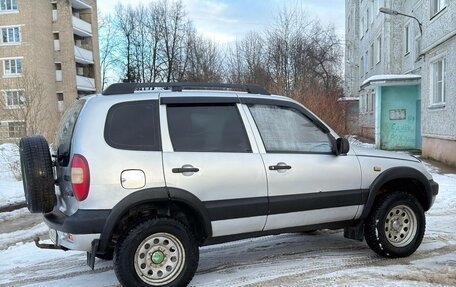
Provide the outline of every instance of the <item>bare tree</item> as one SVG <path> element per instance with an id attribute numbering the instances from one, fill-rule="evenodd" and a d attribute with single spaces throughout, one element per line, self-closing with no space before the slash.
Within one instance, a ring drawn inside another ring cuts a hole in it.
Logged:
<path id="1" fill-rule="evenodd" d="M 22 78 L 10 79 L 9 83 L 6 85 L 5 94 L 0 97 L 0 103 L 1 107 L 0 116 L 0 120 L 17 123 L 17 130 L 13 132 L 20 136 L 26 135 L 41 134 L 48 138 L 52 137 L 55 129 L 56 122 L 50 113 L 46 112 L 48 104 L 46 92 L 42 81 L 38 75 L 24 71 Z"/>
<path id="2" fill-rule="evenodd" d="M 137 23 L 135 15 L 135 10 L 130 6 L 125 6 L 119 3 L 116 7 L 115 20 L 115 25 L 118 31 L 120 32 L 119 39 L 120 42 L 118 47 L 121 51 L 120 52 L 121 55 L 124 55 L 125 61 L 123 64 L 125 71 L 125 81 L 129 82 L 133 82 L 137 81 L 137 76 L 134 71 L 133 58 L 134 49 L 133 45 L 134 37 L 134 33 L 137 26 Z"/>
<path id="3" fill-rule="evenodd" d="M 101 15 L 101 13 L 98 17 L 99 33 L 99 37 L 104 41 L 100 41 L 100 58 L 101 78 L 102 90 L 104 90 L 106 86 L 109 82 L 113 81 L 112 75 L 116 66 L 117 60 L 115 53 L 114 54 L 117 44 L 117 39 L 115 35 L 115 29 L 113 25 L 113 19 L 112 15 Z"/>

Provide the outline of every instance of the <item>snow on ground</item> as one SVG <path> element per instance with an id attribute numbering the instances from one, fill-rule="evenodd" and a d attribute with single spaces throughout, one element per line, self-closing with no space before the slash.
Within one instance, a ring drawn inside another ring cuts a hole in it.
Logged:
<path id="1" fill-rule="evenodd" d="M 227 287 L 233 286 L 367 286 L 456 286 L 456 172 L 444 170 L 430 164 L 425 164 L 440 185 L 440 192 L 433 207 L 427 214 L 427 229 L 422 245 L 412 256 L 400 259 L 386 259 L 378 256 L 368 248 L 367 243 L 344 239 L 341 229 L 337 231 L 323 230 L 308 234 L 286 234 L 256 238 L 205 247 L 201 248 L 200 263 L 196 275 L 189 286 Z M 39 215 L 31 215 L 25 207 L 14 211 L 0 213 L 0 286 L 40 286 L 119 286 L 110 261 L 97 260 L 95 270 L 91 271 L 86 265 L 86 255 L 80 252 L 47 250 L 37 249 L 31 239 L 36 235 L 44 235 L 46 230 Z"/>
<path id="2" fill-rule="evenodd" d="M 23 190 L 22 181 L 18 181 L 16 177 L 20 172 L 19 157 L 19 153 L 18 146 L 14 144 L 1 144 L 0 147 L 0 209 L 3 207 L 22 202 L 24 202 L 24 195 Z"/>

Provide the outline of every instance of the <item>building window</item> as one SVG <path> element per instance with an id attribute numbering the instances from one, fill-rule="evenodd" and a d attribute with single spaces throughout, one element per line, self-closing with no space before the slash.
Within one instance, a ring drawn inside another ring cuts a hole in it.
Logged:
<path id="1" fill-rule="evenodd" d="M 4 91 L 5 95 L 5 103 L 7 108 L 17 108 L 23 106 L 25 102 L 24 93 L 24 91 L 22 90 L 6 90 L 8 91 Z"/>
<path id="2" fill-rule="evenodd" d="M 63 79 L 62 68 L 62 64 L 60 63 L 55 63 L 56 77 L 56 81 L 62 81 Z"/>
<path id="3" fill-rule="evenodd" d="M 372 42 L 370 49 L 370 68 L 373 69 L 374 65 L 374 45 Z"/>
<path id="4" fill-rule="evenodd" d="M 13 58 L 15 59 L 7 59 L 3 61 L 4 76 L 8 77 L 9 76 L 17 76 L 21 75 L 22 71 L 22 59 L 18 58 Z"/>
<path id="5" fill-rule="evenodd" d="M 371 113 L 375 112 L 374 111 L 375 105 L 375 92 L 371 92 L 369 96 L 370 96 L 369 111 Z"/>
<path id="6" fill-rule="evenodd" d="M 364 74 L 364 57 L 362 56 L 360 60 L 360 78 L 362 78 Z"/>
<path id="7" fill-rule="evenodd" d="M 369 69 L 369 52 L 367 51 L 365 52 L 364 63 L 364 73 L 367 74 Z"/>
<path id="8" fill-rule="evenodd" d="M 57 3 L 51 3 L 52 5 L 52 21 L 55 22 L 58 20 L 58 16 Z"/>
<path id="9" fill-rule="evenodd" d="M 405 55 L 407 55 L 410 51 L 410 24 L 407 24 L 404 29 L 404 43 Z"/>
<path id="10" fill-rule="evenodd" d="M 8 134 L 9 138 L 20 138 L 24 136 L 25 136 L 25 132 L 26 130 L 25 126 L 25 122 L 8 122 Z"/>
<path id="11" fill-rule="evenodd" d="M 54 51 L 59 51 L 60 49 L 60 41 L 59 32 L 53 32 L 54 44 Z"/>
<path id="12" fill-rule="evenodd" d="M 419 59 L 421 54 L 421 35 L 420 35 L 415 38 L 415 49 L 416 59 Z"/>
<path id="13" fill-rule="evenodd" d="M 0 11 L 16 11 L 17 9 L 17 0 L 0 0 Z"/>
<path id="14" fill-rule="evenodd" d="M 376 63 L 379 63 L 381 61 L 382 47 L 382 40 L 381 35 L 377 37 L 376 42 Z"/>
<path id="15" fill-rule="evenodd" d="M 20 43 L 21 41 L 21 31 L 20 27 L 8 27 L 4 28 L 1 28 L 1 43 L 5 43 L 3 44 L 10 43 Z"/>
<path id="16" fill-rule="evenodd" d="M 431 18 L 435 15 L 437 14 L 446 7 L 446 0 L 430 0 L 431 4 L 430 10 L 431 12 Z"/>
<path id="17" fill-rule="evenodd" d="M 432 78 L 432 97 L 431 102 L 433 105 L 444 104 L 445 102 L 445 63 L 444 59 L 439 59 L 431 64 Z"/>
<path id="18" fill-rule="evenodd" d="M 364 34 L 364 17 L 362 17 L 360 23 L 360 33 L 359 31 L 360 35 L 360 38 L 363 38 Z"/>
<path id="19" fill-rule="evenodd" d="M 369 26 L 371 22 L 371 20 L 369 19 L 371 19 L 370 15 L 371 17 L 370 13 L 370 9 L 368 8 L 366 11 L 366 33 L 368 30 Z"/>

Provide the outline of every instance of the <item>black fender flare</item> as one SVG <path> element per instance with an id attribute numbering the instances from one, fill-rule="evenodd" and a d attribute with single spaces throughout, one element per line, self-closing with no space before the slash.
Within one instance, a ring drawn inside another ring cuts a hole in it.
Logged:
<path id="1" fill-rule="evenodd" d="M 424 192 L 425 204 L 423 208 L 426 212 L 431 206 L 432 202 L 432 198 L 435 194 L 431 185 L 433 181 L 428 179 L 423 173 L 416 169 L 409 167 L 394 167 L 386 170 L 381 173 L 374 181 L 371 185 L 369 189 L 368 197 L 359 220 L 364 221 L 369 214 L 374 203 L 376 197 L 380 191 L 381 187 L 386 183 L 392 180 L 399 179 L 412 179 L 418 181 L 424 188 Z"/>
<path id="2" fill-rule="evenodd" d="M 128 211 L 137 206 L 149 203 L 164 203 L 168 204 L 174 202 L 181 203 L 191 208 L 201 222 L 205 233 L 208 237 L 212 236 L 212 229 L 209 214 L 205 206 L 196 196 L 185 190 L 174 188 L 159 187 L 157 188 L 149 188 L 137 191 L 125 197 L 117 204 L 113 207 L 106 220 L 101 234 L 97 253 L 104 253 L 108 251 L 109 245 L 118 223 Z"/>

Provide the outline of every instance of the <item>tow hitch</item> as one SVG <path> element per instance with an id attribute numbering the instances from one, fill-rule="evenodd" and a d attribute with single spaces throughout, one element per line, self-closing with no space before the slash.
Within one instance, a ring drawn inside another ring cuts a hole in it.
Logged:
<path id="1" fill-rule="evenodd" d="M 68 248 L 61 246 L 53 244 L 49 244 L 39 243 L 40 239 L 39 237 L 35 237 L 34 240 L 35 244 L 38 248 L 45 249 L 49 249 L 60 250 L 67 251 L 68 249 Z"/>

